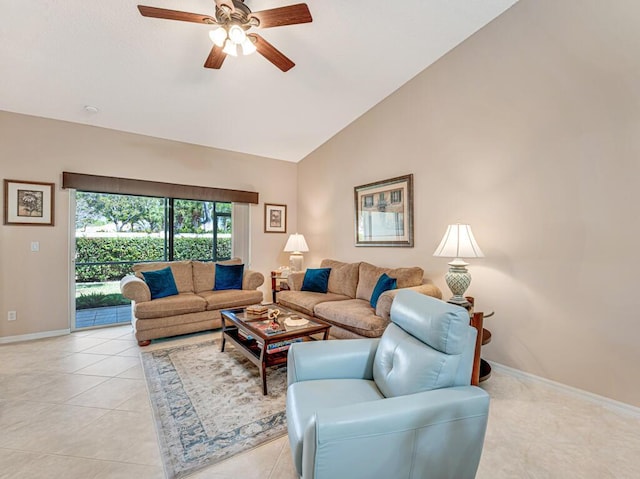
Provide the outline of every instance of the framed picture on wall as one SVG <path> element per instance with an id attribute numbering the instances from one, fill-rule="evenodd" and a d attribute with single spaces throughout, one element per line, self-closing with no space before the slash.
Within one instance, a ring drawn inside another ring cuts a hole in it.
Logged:
<path id="1" fill-rule="evenodd" d="M 276 204 L 269 204 L 265 203 L 264 208 L 264 233 L 286 233 L 287 229 L 287 224 L 286 205 Z"/>
<path id="2" fill-rule="evenodd" d="M 355 208 L 355 246 L 364 246 L 414 247 L 413 231 L 413 174 L 358 186 L 354 188 Z"/>
<path id="3" fill-rule="evenodd" d="M 54 226 L 54 197 L 55 183 L 50 183 L 34 182 L 4 179 L 4 225 L 19 225 Z"/>

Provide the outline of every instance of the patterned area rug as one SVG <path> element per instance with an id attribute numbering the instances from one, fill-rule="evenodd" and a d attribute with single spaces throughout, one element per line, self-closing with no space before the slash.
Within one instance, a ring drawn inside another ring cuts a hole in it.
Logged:
<path id="1" fill-rule="evenodd" d="M 269 369 L 267 375 L 269 395 L 263 396 L 259 370 L 227 342 L 224 354 L 220 351 L 220 340 L 140 353 L 155 417 L 166 476 L 170 479 L 177 479 L 239 453 L 286 434 L 285 408 L 286 386 L 286 368 Z"/>

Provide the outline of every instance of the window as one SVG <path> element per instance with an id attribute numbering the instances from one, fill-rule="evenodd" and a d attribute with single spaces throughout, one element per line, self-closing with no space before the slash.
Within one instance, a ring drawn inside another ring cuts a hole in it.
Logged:
<path id="1" fill-rule="evenodd" d="M 367 208 L 368 207 L 373 207 L 373 196 L 371 195 L 365 195 L 367 196 L 363 196 L 363 207 Z"/>
<path id="2" fill-rule="evenodd" d="M 201 260 L 222 260 L 231 258 L 231 203 L 188 200 L 173 200 L 173 260 L 180 260 L 196 259 Z"/>
<path id="3" fill-rule="evenodd" d="M 226 202 L 206 201 L 86 192 L 78 191 L 76 195 L 75 252 L 75 297 L 76 309 L 75 328 L 92 327 L 115 323 L 131 322 L 130 308 L 123 306 L 130 302 L 120 294 L 119 280 L 131 272 L 133 263 L 156 261 L 187 260 L 217 261 L 231 258 L 232 248 L 232 203 Z"/>
<path id="4" fill-rule="evenodd" d="M 129 322 L 132 316 L 129 301 L 120 294 L 119 282 L 122 277 L 131 273 L 132 264 L 147 261 L 165 261 L 189 259 L 215 261 L 231 258 L 232 251 L 246 262 L 250 260 L 249 238 L 250 234 L 250 222 L 249 205 L 259 203 L 258 192 L 160 182 L 136 179 L 63 172 L 62 187 L 75 190 L 76 220 L 71 232 L 75 245 L 75 270 L 72 270 L 76 308 L 75 329 L 116 323 Z"/>
<path id="5" fill-rule="evenodd" d="M 390 197 L 391 199 L 391 203 L 401 203 L 402 201 L 402 189 L 399 189 L 391 191 Z"/>

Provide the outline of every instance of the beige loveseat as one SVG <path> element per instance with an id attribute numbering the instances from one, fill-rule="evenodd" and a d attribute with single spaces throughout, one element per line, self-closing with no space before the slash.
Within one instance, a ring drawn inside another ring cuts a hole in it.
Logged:
<path id="1" fill-rule="evenodd" d="M 256 289 L 264 283 L 264 277 L 261 273 L 244 269 L 242 290 L 213 290 L 215 282 L 215 263 L 195 261 L 168 262 L 140 263 L 133 266 L 134 275 L 125 276 L 120 283 L 121 293 L 127 298 L 132 300 L 133 325 L 136 338 L 140 346 L 148 345 L 153 339 L 209 330 L 221 327 L 220 310 L 256 304 L 263 302 L 263 293 Z M 171 269 L 179 294 L 151 300 L 151 294 L 149 288 L 143 279 L 142 272 L 159 270 L 167 267 Z M 220 264 L 241 264 L 241 259 L 235 258 Z"/>
<path id="2" fill-rule="evenodd" d="M 389 314 L 393 299 L 399 290 L 406 288 L 441 299 L 442 294 L 438 287 L 423 280 L 423 271 L 420 267 L 398 268 L 384 268 L 375 266 L 365 262 L 345 263 L 325 258 L 321 263 L 321 268 L 331 268 L 327 293 L 301 291 L 304 276 L 304 272 L 291 273 L 288 279 L 290 291 L 279 291 L 277 298 L 278 304 L 324 320 L 332 325 L 330 334 L 337 338 L 380 337 L 389 323 Z M 397 280 L 397 289 L 384 292 L 379 298 L 375 310 L 370 304 L 371 296 L 378 280 L 383 273 Z"/>

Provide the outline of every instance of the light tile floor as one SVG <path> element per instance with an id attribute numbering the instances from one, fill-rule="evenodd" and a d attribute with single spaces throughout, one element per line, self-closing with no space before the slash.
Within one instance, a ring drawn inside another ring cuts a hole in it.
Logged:
<path id="1" fill-rule="evenodd" d="M 139 350 L 128 325 L 113 328 L 84 331 L 61 337 L 0 346 L 0 478 L 129 479 L 164 478 L 151 410 L 139 358 Z M 492 396 L 490 419 L 482 459 L 477 477 L 481 479 L 524 478 L 637 479 L 640 475 L 640 418 L 613 412 L 538 382 L 494 371 L 493 377 L 482 385 Z M 295 479 L 288 441 L 284 437 L 192 475 L 192 479 Z M 155 343 L 145 350 L 208 339 L 217 332 Z"/>

